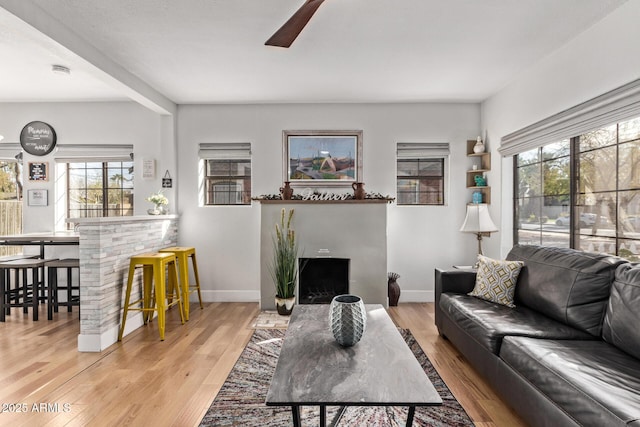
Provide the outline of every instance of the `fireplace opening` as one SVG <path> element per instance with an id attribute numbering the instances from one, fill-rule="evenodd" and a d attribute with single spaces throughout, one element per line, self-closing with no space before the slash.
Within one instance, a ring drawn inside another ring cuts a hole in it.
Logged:
<path id="1" fill-rule="evenodd" d="M 330 303 L 335 296 L 349 293 L 349 266 L 350 260 L 343 258 L 299 258 L 299 289 L 298 304 L 319 304 Z"/>

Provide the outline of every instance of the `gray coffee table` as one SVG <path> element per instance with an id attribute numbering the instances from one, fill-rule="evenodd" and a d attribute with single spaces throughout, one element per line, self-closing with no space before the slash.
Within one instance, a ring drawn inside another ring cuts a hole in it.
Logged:
<path id="1" fill-rule="evenodd" d="M 320 406 L 320 425 L 326 425 L 326 406 L 338 406 L 343 407 L 332 423 L 337 423 L 346 406 L 409 406 L 406 426 L 412 425 L 416 406 L 441 405 L 442 400 L 385 310 L 381 305 L 366 305 L 368 317 L 366 330 L 361 341 L 352 347 L 345 348 L 337 344 L 328 326 L 329 305 L 297 305 L 292 314 L 272 381 L 266 399 L 266 406 L 291 406 L 294 427 L 300 426 L 300 406 Z"/>

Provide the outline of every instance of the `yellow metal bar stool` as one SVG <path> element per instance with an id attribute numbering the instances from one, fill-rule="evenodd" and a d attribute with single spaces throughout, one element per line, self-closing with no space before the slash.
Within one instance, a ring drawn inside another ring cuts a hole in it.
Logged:
<path id="1" fill-rule="evenodd" d="M 173 305 L 178 305 L 182 324 L 184 324 L 184 317 L 177 277 L 176 256 L 171 253 L 146 253 L 130 257 L 130 262 L 122 322 L 117 341 L 122 341 L 128 310 L 142 311 L 145 324 L 151 320 L 155 311 L 158 316 L 158 327 L 161 341 L 165 338 L 166 309 Z M 132 286 L 135 269 L 143 267 L 143 297 L 134 302 L 130 302 Z M 169 286 L 167 286 L 164 275 L 168 269 Z M 169 303 L 166 303 L 165 299 L 169 299 Z M 152 281 L 153 283 L 153 297 L 152 294 Z M 173 294 L 175 290 L 175 302 Z"/>
<path id="2" fill-rule="evenodd" d="M 188 322 L 190 309 L 189 297 L 190 293 L 197 292 L 201 310 L 203 308 L 197 264 L 196 257 L 196 252 L 194 247 L 176 247 L 163 248 L 158 252 L 165 253 L 174 253 L 178 262 L 183 304 L 186 319 Z M 188 261 L 190 257 L 195 280 L 195 285 L 190 285 L 189 280 Z"/>

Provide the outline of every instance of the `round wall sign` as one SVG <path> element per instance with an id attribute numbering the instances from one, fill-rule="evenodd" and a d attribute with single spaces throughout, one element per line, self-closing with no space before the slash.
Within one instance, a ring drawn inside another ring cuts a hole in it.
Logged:
<path id="1" fill-rule="evenodd" d="M 22 130 L 20 136 L 20 143 L 22 147 L 27 153 L 38 156 L 43 156 L 50 153 L 55 147 L 57 139 L 55 131 L 49 124 L 39 121 L 34 121 L 27 124 Z"/>

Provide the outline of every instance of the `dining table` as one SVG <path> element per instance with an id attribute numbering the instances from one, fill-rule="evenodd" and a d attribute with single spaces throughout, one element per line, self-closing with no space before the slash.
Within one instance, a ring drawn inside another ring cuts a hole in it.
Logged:
<path id="1" fill-rule="evenodd" d="M 77 232 L 69 231 L 57 231 L 55 232 L 35 232 L 0 236 L 0 245 L 7 246 L 39 246 L 40 250 L 40 258 L 45 259 L 45 247 L 49 246 L 72 245 L 79 245 L 79 235 Z"/>

